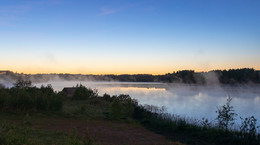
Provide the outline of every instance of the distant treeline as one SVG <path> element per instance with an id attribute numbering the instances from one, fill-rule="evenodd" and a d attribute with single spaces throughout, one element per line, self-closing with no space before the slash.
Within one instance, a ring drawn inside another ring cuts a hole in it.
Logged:
<path id="1" fill-rule="evenodd" d="M 256 70 L 252 68 L 244 68 L 240 69 L 216 70 L 205 72 L 196 72 L 193 70 L 184 70 L 166 74 L 162 75 L 140 74 L 131 75 L 127 74 L 121 75 L 93 75 L 71 74 L 26 74 L 14 73 L 10 71 L 0 71 L 0 79 L 8 81 L 9 80 L 16 80 L 20 78 L 24 79 L 28 79 L 34 82 L 44 82 L 52 80 L 65 80 L 70 81 L 75 80 L 75 81 L 79 80 L 84 81 L 84 80 L 97 81 L 109 81 L 132 82 L 157 82 L 174 83 L 197 84 L 214 84 L 218 83 L 223 84 L 237 84 L 256 83 L 260 83 L 260 71 Z"/>

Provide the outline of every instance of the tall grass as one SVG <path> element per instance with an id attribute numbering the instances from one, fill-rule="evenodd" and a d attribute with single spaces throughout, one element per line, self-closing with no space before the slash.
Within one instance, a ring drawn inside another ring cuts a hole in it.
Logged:
<path id="1" fill-rule="evenodd" d="M 134 118 L 147 128 L 159 133 L 163 134 L 172 139 L 176 139 L 184 142 L 188 144 L 211 144 L 234 145 L 260 145 L 260 134 L 256 134 L 254 121 L 257 121 L 251 118 L 251 120 L 248 119 L 244 121 L 244 131 L 242 130 L 237 131 L 231 130 L 227 130 L 216 125 L 209 123 L 206 118 L 199 122 L 196 120 L 185 118 L 175 115 L 164 113 L 153 112 L 150 110 L 156 110 L 159 108 L 150 109 L 154 107 L 147 105 L 141 106 L 143 105 L 136 105 L 134 113 Z M 250 131 L 253 132 L 250 135 Z M 249 128 L 251 124 L 251 129 Z"/>

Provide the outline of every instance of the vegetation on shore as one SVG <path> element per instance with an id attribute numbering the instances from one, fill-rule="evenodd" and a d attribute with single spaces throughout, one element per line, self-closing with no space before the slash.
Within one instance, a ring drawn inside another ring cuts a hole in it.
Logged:
<path id="1" fill-rule="evenodd" d="M 242 124 L 238 130 L 232 130 L 231 128 L 234 123 L 235 117 L 234 119 L 235 114 L 233 108 L 230 104 L 231 98 L 228 98 L 226 105 L 220 106 L 216 112 L 218 113 L 216 120 L 216 124 L 208 121 L 208 119 L 203 118 L 201 121 L 188 119 L 175 115 L 160 113 L 153 112 L 152 110 L 159 110 L 161 109 L 156 109 L 152 106 L 137 106 L 135 111 L 134 118 L 140 121 L 141 124 L 154 131 L 163 134 L 167 136 L 171 139 L 175 139 L 179 140 L 188 144 L 208 144 L 237 145 L 260 145 L 260 134 L 257 132 L 258 126 L 256 126 L 256 119 L 252 116 L 248 118 L 242 119 L 241 117 Z"/>
<path id="2" fill-rule="evenodd" d="M 59 118 L 69 118 L 67 117 L 96 120 L 108 120 L 114 122 L 126 122 L 132 124 L 139 124 L 154 132 L 161 134 L 174 141 L 179 141 L 186 144 L 205 144 L 242 145 L 246 144 L 251 145 L 256 145 L 260 144 L 260 136 L 257 132 L 256 120 L 253 116 L 243 119 L 239 130 L 231 130 L 230 128 L 234 122 L 236 114 L 232 105 L 231 104 L 231 98 L 228 99 L 226 104 L 218 107 L 217 113 L 216 124 L 211 123 L 205 118 L 200 121 L 196 120 L 192 120 L 175 115 L 164 113 L 165 109 L 149 105 L 142 105 L 138 104 L 137 100 L 133 99 L 128 95 L 123 94 L 116 96 L 110 96 L 108 93 L 100 97 L 96 91 L 81 85 L 77 86 L 72 97 L 68 98 L 64 92 L 55 92 L 50 85 L 44 87 L 38 88 L 31 86 L 30 81 L 24 81 L 20 80 L 15 83 L 13 88 L 4 88 L 0 89 L 0 110 L 5 115 L 1 115 L 0 126 L 0 140 L 1 144 L 56 144 L 94 144 L 98 144 L 89 136 L 78 135 L 75 131 L 68 134 L 63 132 L 59 133 L 48 132 L 36 129 L 32 127 L 30 117 L 34 115 L 37 119 L 37 114 L 55 115 Z M 23 121 L 19 126 L 3 118 L 13 113 L 25 114 Z M 39 140 L 34 137 L 45 133 L 50 138 L 47 142 L 41 138 Z"/>
<path id="3" fill-rule="evenodd" d="M 6 71 L 5 74 L 0 75 L 0 77 L 7 82 L 11 80 L 16 80 L 20 78 L 33 80 L 31 81 L 36 82 L 45 82 L 57 79 L 61 80 L 70 81 L 74 80 L 87 81 L 109 81 L 132 82 L 158 82 L 173 83 L 196 84 L 212 84 L 216 83 L 223 84 L 245 84 L 249 83 L 260 84 L 260 71 L 252 68 L 243 68 L 241 69 L 218 70 L 214 70 L 207 72 L 196 72 L 193 70 L 185 70 L 169 73 L 162 75 L 139 74 L 129 75 L 128 74 L 116 75 L 111 74 L 109 75 L 93 75 L 71 74 L 34 74 L 36 75 L 14 73 L 10 71 Z M 0 86 L 1 89 L 1 83 Z"/>
<path id="4" fill-rule="evenodd" d="M 62 100 L 61 96 L 57 93 L 53 91 L 53 88 L 49 85 L 45 87 L 43 85 L 41 88 L 37 88 L 32 86 L 30 81 L 18 80 L 14 85 L 14 87 L 9 89 L 10 88 L 4 88 L 0 89 L 0 110 L 5 111 L 57 111 L 61 110 L 62 106 Z"/>

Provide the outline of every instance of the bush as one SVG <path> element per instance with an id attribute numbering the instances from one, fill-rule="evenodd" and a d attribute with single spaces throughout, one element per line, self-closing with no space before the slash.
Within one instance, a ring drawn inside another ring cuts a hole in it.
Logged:
<path id="1" fill-rule="evenodd" d="M 115 99 L 112 104 L 111 109 L 111 115 L 112 119 L 119 119 L 121 116 L 122 111 L 123 107 L 122 104 L 119 99 Z"/>
<path id="2" fill-rule="evenodd" d="M 27 88 L 32 87 L 32 82 L 29 80 L 18 79 L 14 84 L 13 84 L 15 88 Z"/>
<path id="3" fill-rule="evenodd" d="M 103 95 L 103 99 L 107 101 L 111 101 L 112 99 L 110 95 L 106 93 Z"/>
<path id="4" fill-rule="evenodd" d="M 234 107 L 230 105 L 232 99 L 233 98 L 229 97 L 228 96 L 226 104 L 222 106 L 217 107 L 217 109 L 216 113 L 218 114 L 217 118 L 216 118 L 218 122 L 218 126 L 222 129 L 225 129 L 227 131 L 230 126 L 234 125 L 235 116 L 237 116 L 237 115 L 234 111 Z"/>
<path id="5" fill-rule="evenodd" d="M 256 125 L 257 119 L 254 118 L 254 116 L 250 116 L 252 117 L 244 118 L 246 119 L 241 118 L 242 122 L 240 128 L 241 137 L 245 139 L 248 143 L 252 144 L 256 143 L 260 141 L 259 138 L 260 140 L 259 136 L 260 137 L 258 133 L 257 135 L 257 129 L 260 127 Z"/>
<path id="6" fill-rule="evenodd" d="M 5 106 L 7 103 L 8 98 L 10 98 L 11 97 L 8 91 L 6 90 L 8 89 L 0 89 L 0 110 L 5 108 Z"/>
<path id="7" fill-rule="evenodd" d="M 61 110 L 61 109 L 63 105 L 62 98 L 57 96 L 54 96 L 50 98 L 48 103 L 49 105 L 49 110 L 53 111 L 57 111 Z"/>
<path id="8" fill-rule="evenodd" d="M 72 97 L 73 100 L 85 100 L 91 97 L 97 97 L 98 95 L 97 90 L 93 90 L 89 88 L 84 87 L 86 86 L 80 85 L 78 86 L 77 86 L 74 93 Z"/>
<path id="9" fill-rule="evenodd" d="M 113 101 L 111 105 L 111 116 L 113 119 L 117 119 L 121 118 L 125 119 L 126 118 L 133 117 L 135 111 L 135 107 L 139 106 L 137 100 L 133 99 L 128 95 L 124 94 L 120 94 L 119 96 L 114 96 L 111 98 L 110 96 L 106 98 L 103 99 L 108 100 L 113 100 Z M 104 96 L 109 96 L 106 94 L 104 94 Z"/>
<path id="10" fill-rule="evenodd" d="M 44 87 L 42 86 L 41 88 L 31 87 L 28 88 L 16 87 L 9 89 L 8 88 L 4 89 L 0 89 L 0 109 L 6 111 L 39 111 L 37 110 L 45 111 L 49 110 L 50 111 L 57 111 L 61 109 L 63 104 L 62 101 L 61 97 L 58 97 L 57 92 L 56 94 L 50 86 Z"/>

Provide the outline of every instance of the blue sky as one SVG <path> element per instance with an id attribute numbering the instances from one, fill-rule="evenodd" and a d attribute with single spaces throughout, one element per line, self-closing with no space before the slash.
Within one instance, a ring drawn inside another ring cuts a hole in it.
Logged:
<path id="1" fill-rule="evenodd" d="M 103 74 L 112 73 L 116 74 L 129 73 L 143 73 L 160 74 L 185 69 L 192 69 L 196 71 L 206 71 L 214 69 L 223 69 L 249 67 L 251 68 L 260 69 L 260 1 L 256 0 L 155 0 L 117 0 L 91 0 L 0 0 L 0 69 L 6 69 L 19 72 L 32 73 L 72 73 L 95 74 Z"/>

